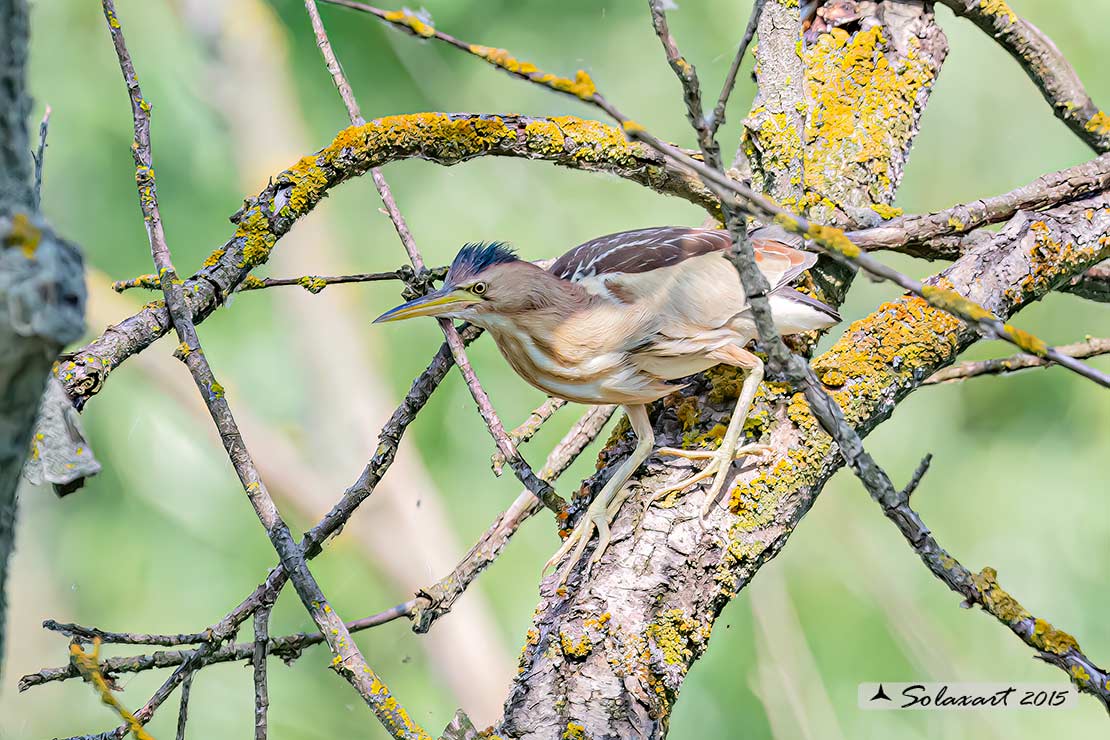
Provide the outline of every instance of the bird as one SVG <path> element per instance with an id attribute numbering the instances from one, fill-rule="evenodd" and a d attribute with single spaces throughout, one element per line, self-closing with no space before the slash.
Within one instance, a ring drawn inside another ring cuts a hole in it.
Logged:
<path id="1" fill-rule="evenodd" d="M 745 378 L 729 424 L 717 451 L 656 448 L 655 454 L 707 461 L 702 471 L 653 493 L 653 501 L 713 476 L 706 511 L 711 510 L 735 458 L 769 452 L 765 444 L 740 444 L 744 423 L 764 373 L 761 359 L 745 347 L 758 336 L 753 313 L 735 266 L 727 259 L 734 240 L 727 230 L 668 226 L 631 230 L 600 237 L 574 247 L 545 268 L 521 258 L 503 242 L 464 244 L 451 264 L 441 287 L 381 314 L 374 324 L 427 315 L 462 320 L 486 329 L 506 361 L 522 379 L 548 395 L 581 404 L 621 404 L 638 442 L 610 477 L 544 570 L 569 557 L 559 572 L 559 583 L 564 585 L 596 529 L 599 538 L 590 562 L 599 562 L 610 541 L 610 524 L 631 492 L 624 485 L 653 452 L 654 436 L 647 405 L 684 387 L 679 380 L 721 364 L 739 367 Z M 749 234 L 757 265 L 769 283 L 768 301 L 776 328 L 784 335 L 828 328 L 841 321 L 836 309 L 791 287 L 816 262 L 817 254 L 804 250 L 804 240 L 774 225 L 755 228 Z"/>

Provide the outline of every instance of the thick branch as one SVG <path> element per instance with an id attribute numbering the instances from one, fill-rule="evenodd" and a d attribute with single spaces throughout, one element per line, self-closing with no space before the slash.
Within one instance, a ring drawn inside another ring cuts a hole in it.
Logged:
<path id="1" fill-rule="evenodd" d="M 1096 106 L 1088 94 L 1071 64 L 1050 39 L 1033 24 L 1017 15 L 1004 0 L 942 0 L 955 14 L 966 17 L 997 42 L 1019 63 L 1053 109 L 1054 113 L 1078 136 L 1094 150 L 1099 153 L 1110 151 L 1110 117 Z"/>
<path id="2" fill-rule="evenodd" d="M 939 252 L 929 243 L 944 237 L 965 234 L 986 225 L 1004 222 L 1020 210 L 1039 210 L 1110 189 L 1110 153 L 1079 165 L 1048 174 L 1005 194 L 981 199 L 930 214 L 901 216 L 887 221 L 876 227 L 847 233 L 848 239 L 865 250 L 891 250 L 929 259 L 954 259 L 960 254 L 959 250 Z"/>

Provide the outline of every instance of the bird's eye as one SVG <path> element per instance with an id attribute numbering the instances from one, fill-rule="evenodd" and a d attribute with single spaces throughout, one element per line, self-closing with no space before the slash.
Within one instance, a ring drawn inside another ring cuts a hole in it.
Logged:
<path id="1" fill-rule="evenodd" d="M 487 285 L 483 282 L 478 282 L 471 287 L 471 291 L 476 295 L 483 295 L 487 289 Z"/>

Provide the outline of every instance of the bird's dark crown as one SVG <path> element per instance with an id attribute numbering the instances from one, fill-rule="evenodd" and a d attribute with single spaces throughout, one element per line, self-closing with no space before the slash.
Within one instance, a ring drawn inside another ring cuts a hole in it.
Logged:
<path id="1" fill-rule="evenodd" d="M 478 275 L 488 268 L 497 264 L 514 262 L 519 260 L 515 252 L 506 244 L 502 242 L 491 242 L 489 243 L 468 243 L 461 248 L 450 267 L 446 279 L 447 284 L 456 285 Z"/>

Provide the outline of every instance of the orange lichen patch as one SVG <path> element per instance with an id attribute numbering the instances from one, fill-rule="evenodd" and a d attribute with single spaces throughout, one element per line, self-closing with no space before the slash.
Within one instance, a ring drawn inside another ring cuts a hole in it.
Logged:
<path id="1" fill-rule="evenodd" d="M 1085 127 L 1086 130 L 1101 136 L 1110 135 L 1110 116 L 1100 110 L 1086 122 Z"/>
<path id="2" fill-rule="evenodd" d="M 1008 25 L 1017 22 L 1018 18 L 1014 12 L 1004 0 L 980 0 L 979 5 L 984 14 L 989 15 L 996 16 L 1004 20 Z"/>
<path id="3" fill-rule="evenodd" d="M 395 25 L 402 26 L 417 35 L 424 38 L 429 38 L 435 35 L 435 29 L 430 23 L 423 20 L 407 9 L 391 11 L 385 13 L 383 17 L 387 21 Z"/>
<path id="4" fill-rule="evenodd" d="M 593 642 L 589 635 L 584 632 L 580 635 L 575 636 L 561 630 L 559 637 L 560 637 L 560 645 L 563 653 L 567 658 L 581 660 L 588 656 L 593 651 Z"/>
<path id="5" fill-rule="evenodd" d="M 582 70 L 578 70 L 574 80 L 541 71 L 532 63 L 521 61 L 512 56 L 507 50 L 503 49 L 478 45 L 470 45 L 469 49 L 471 53 L 502 69 L 553 89 L 573 95 L 583 100 L 591 100 L 598 90 L 588 74 Z"/>
<path id="6" fill-rule="evenodd" d="M 4 246 L 10 248 L 19 248 L 25 258 L 32 259 L 42 239 L 42 232 L 32 222 L 26 213 L 20 212 L 11 216 L 9 231 L 4 237 Z"/>

